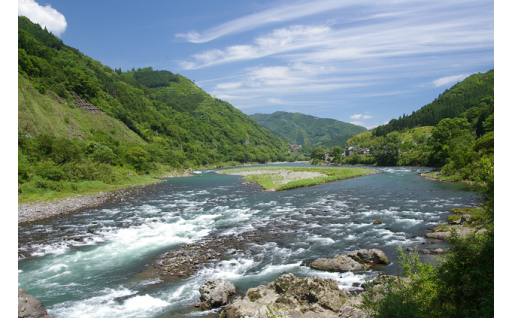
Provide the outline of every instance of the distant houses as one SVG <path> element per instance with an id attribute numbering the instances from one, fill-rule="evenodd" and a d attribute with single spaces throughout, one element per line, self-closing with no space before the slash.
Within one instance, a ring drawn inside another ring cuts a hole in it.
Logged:
<path id="1" fill-rule="evenodd" d="M 344 155 L 346 156 L 350 156 L 352 153 L 357 152 L 359 154 L 370 154 L 370 149 L 368 148 L 360 148 L 356 150 L 353 146 L 350 146 L 350 147 L 346 149 Z"/>

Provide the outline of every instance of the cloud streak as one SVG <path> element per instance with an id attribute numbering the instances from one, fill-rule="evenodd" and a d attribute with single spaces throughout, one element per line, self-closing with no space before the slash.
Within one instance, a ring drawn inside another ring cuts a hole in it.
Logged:
<path id="1" fill-rule="evenodd" d="M 444 77 L 437 79 L 432 82 L 433 83 L 435 87 L 443 86 L 447 84 L 453 83 L 461 81 L 467 77 L 468 77 L 468 75 L 460 74 L 462 75 L 457 75 Z"/>
<path id="2" fill-rule="evenodd" d="M 32 22 L 40 24 L 44 28 L 48 28 L 46 29 L 59 37 L 65 31 L 67 27 L 67 23 L 65 17 L 59 12 L 53 8 L 48 4 L 45 6 L 41 6 L 33 0 L 18 0 L 18 15 L 23 15 L 30 19 Z"/>
<path id="3" fill-rule="evenodd" d="M 310 62 L 315 61 L 325 62 L 359 60 L 365 59 L 371 61 L 382 59 L 396 58 L 434 54 L 445 54 L 473 50 L 493 48 L 494 42 L 493 17 L 488 15 L 478 15 L 468 9 L 473 16 L 469 20 L 466 15 L 454 16 L 458 12 L 439 14 L 440 7 L 436 6 L 426 11 L 407 9 L 395 12 L 391 15 L 382 14 L 387 19 L 374 18 L 375 14 L 371 13 L 365 24 L 333 25 L 297 25 L 276 29 L 265 35 L 255 38 L 251 44 L 242 44 L 229 46 L 222 49 L 211 49 L 191 56 L 190 60 L 180 62 L 181 67 L 185 69 L 198 69 L 210 66 L 244 60 L 251 60 L 274 56 L 292 61 Z"/>

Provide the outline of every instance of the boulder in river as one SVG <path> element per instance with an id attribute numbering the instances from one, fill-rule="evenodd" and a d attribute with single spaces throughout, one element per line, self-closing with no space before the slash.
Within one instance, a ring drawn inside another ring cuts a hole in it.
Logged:
<path id="1" fill-rule="evenodd" d="M 343 272 L 346 271 L 353 271 L 366 270 L 376 264 L 388 264 L 390 263 L 386 255 L 381 250 L 375 249 L 362 249 L 345 255 L 346 254 L 337 255 L 333 258 L 319 258 L 310 263 L 310 267 L 318 270 L 335 271 Z"/>
<path id="2" fill-rule="evenodd" d="M 355 252 L 352 252 L 346 255 L 361 263 L 372 264 L 389 264 L 390 262 L 384 252 L 378 249 L 362 249 Z"/>
<path id="3" fill-rule="evenodd" d="M 38 299 L 34 296 L 28 294 L 27 291 L 21 288 L 18 288 L 18 318 L 51 318 L 47 313 L 42 301 Z"/>
<path id="4" fill-rule="evenodd" d="M 224 279 L 220 278 L 221 279 L 206 279 L 204 283 L 201 285 L 199 290 L 201 295 L 198 305 L 202 310 L 207 310 L 212 308 L 216 308 L 227 304 L 229 296 L 235 294 L 236 288 L 234 284 Z"/>
<path id="5" fill-rule="evenodd" d="M 255 288 L 250 288 L 243 299 L 236 300 L 225 308 L 221 314 L 222 318 L 247 317 L 306 317 L 310 318 L 351 317 L 346 314 L 356 314 L 361 310 L 345 305 L 351 296 L 345 291 L 339 289 L 336 280 L 317 277 L 297 277 L 292 274 L 284 274 L 275 281 L 266 285 L 261 285 Z M 352 316 L 355 317 L 364 317 L 362 316 Z"/>
<path id="6" fill-rule="evenodd" d="M 343 272 L 348 271 L 353 271 L 366 270 L 370 268 L 370 265 L 366 264 L 362 264 L 356 261 L 352 258 L 346 255 L 342 254 L 341 255 L 337 255 L 333 258 L 321 258 L 317 259 L 311 263 L 310 267 L 316 269 L 320 270 L 333 271 Z"/>

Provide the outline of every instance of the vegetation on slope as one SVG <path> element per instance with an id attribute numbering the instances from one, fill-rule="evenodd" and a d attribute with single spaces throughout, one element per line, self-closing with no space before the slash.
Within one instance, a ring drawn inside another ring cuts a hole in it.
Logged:
<path id="1" fill-rule="evenodd" d="M 393 119 L 386 125 L 379 126 L 372 131 L 375 136 L 383 136 L 393 131 L 422 126 L 435 126 L 442 120 L 448 118 L 467 118 L 472 126 L 472 131 L 476 131 L 478 136 L 483 135 L 485 129 L 483 123 L 487 120 L 489 116 L 493 116 L 494 108 L 494 71 L 493 69 L 485 73 L 478 73 L 472 75 L 448 89 L 431 103 L 414 112 L 410 115 L 405 115 L 401 116 L 397 119 Z"/>
<path id="2" fill-rule="evenodd" d="M 322 145 L 327 147 L 331 147 L 335 145 L 344 147 L 347 139 L 356 134 L 366 131 L 366 128 L 352 124 L 339 121 L 333 119 L 319 118 L 313 116 L 296 113 L 291 113 L 279 111 L 271 114 L 254 114 L 249 116 L 261 124 L 269 129 L 277 135 L 285 137 L 291 144 L 305 145 L 306 144 L 313 148 Z"/>
<path id="3" fill-rule="evenodd" d="M 277 137 L 228 103 L 210 96 L 189 80 L 179 75 L 166 71 L 155 71 L 151 67 L 123 72 L 119 69 L 114 70 L 70 47 L 38 25 L 31 22 L 25 17 L 19 16 L 18 23 L 19 123 L 18 127 L 19 143 L 19 184 L 20 198 L 24 197 L 29 185 L 33 193 L 47 190 L 51 182 L 67 182 L 98 181 L 114 184 L 124 178 L 114 177 L 107 170 L 117 171 L 122 175 L 154 173 L 194 167 L 254 162 L 264 163 L 270 161 L 284 160 L 288 146 L 285 141 Z M 73 171 L 76 165 L 85 160 L 96 172 L 86 176 L 63 174 L 51 178 L 40 169 L 43 165 L 57 170 L 66 169 Z M 54 159 L 64 152 L 59 147 L 76 149 L 77 154 L 60 161 Z M 83 108 L 88 104 L 94 109 L 92 113 Z M 53 189 L 68 187 L 52 184 Z"/>

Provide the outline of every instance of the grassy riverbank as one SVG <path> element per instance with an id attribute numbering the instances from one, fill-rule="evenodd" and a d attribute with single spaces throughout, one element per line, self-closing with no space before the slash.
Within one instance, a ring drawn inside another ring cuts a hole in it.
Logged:
<path id="1" fill-rule="evenodd" d="M 377 173 L 377 171 L 368 169 L 358 168 L 331 168 L 309 167 L 268 167 L 264 168 L 242 168 L 219 171 L 221 174 L 240 175 L 244 176 L 247 181 L 256 182 L 266 190 L 272 191 L 276 191 L 302 187 L 315 185 L 351 178 Z"/>

